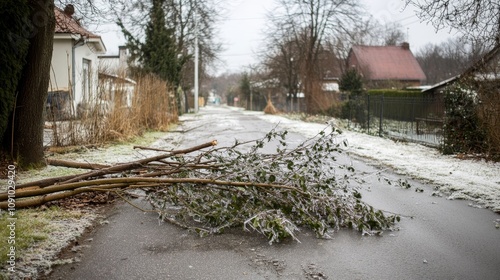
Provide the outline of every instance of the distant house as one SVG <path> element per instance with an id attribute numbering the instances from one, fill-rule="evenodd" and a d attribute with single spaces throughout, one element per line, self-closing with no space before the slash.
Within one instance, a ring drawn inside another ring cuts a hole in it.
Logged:
<path id="1" fill-rule="evenodd" d="M 104 92 L 104 98 L 109 101 L 111 106 L 117 106 L 120 108 L 130 108 L 132 105 L 132 100 L 136 83 L 129 75 L 128 59 L 129 57 L 127 48 L 120 45 L 118 55 L 103 55 L 99 56 L 99 89 Z"/>
<path id="2" fill-rule="evenodd" d="M 50 77 L 49 92 L 47 103 L 48 114 L 52 114 L 55 118 L 60 118 L 73 117 L 77 115 L 78 109 L 86 106 L 95 101 L 98 83 L 98 55 L 106 53 L 106 48 L 100 36 L 93 33 L 82 27 L 78 21 L 73 17 L 74 9 L 72 5 L 67 5 L 64 10 L 57 8 L 54 9 L 56 21 Z"/>
<path id="3" fill-rule="evenodd" d="M 98 56 L 100 63 L 99 67 L 101 72 L 112 73 L 115 75 L 123 77 L 129 77 L 129 69 L 128 64 L 129 54 L 128 50 L 126 46 L 119 46 L 117 55 L 102 55 Z"/>
<path id="4" fill-rule="evenodd" d="M 421 67 L 411 51 L 408 43 L 403 43 L 399 46 L 365 46 L 357 45 L 352 47 L 347 58 L 347 68 L 356 68 L 365 80 L 367 87 L 372 88 L 399 88 L 420 86 L 425 82 L 426 77 Z"/>

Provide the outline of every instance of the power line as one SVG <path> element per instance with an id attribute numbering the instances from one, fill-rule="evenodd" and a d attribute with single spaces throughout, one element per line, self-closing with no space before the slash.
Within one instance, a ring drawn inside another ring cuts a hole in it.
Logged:
<path id="1" fill-rule="evenodd" d="M 218 56 L 228 57 L 243 56 L 254 55 L 254 53 L 243 53 L 239 54 L 222 54 Z"/>
<path id="2" fill-rule="evenodd" d="M 414 18 L 414 17 L 418 17 L 416 15 L 412 15 L 398 20 L 392 21 L 395 22 L 399 22 Z"/>
<path id="3" fill-rule="evenodd" d="M 256 20 L 264 20 L 268 18 L 264 17 L 254 17 L 252 18 L 229 18 L 224 20 L 227 21 L 239 21 Z"/>

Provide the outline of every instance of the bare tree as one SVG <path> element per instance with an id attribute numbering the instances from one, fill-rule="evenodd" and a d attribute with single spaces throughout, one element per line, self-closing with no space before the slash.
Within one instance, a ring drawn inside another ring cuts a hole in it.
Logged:
<path id="1" fill-rule="evenodd" d="M 500 2 L 489 0 L 406 0 L 406 6 L 411 5 L 417 7 L 420 11 L 418 15 L 421 19 L 432 23 L 437 30 L 447 28 L 459 30 L 469 39 L 476 38 L 480 38 L 487 44 L 491 46 L 499 43 L 500 37 Z"/>
<path id="2" fill-rule="evenodd" d="M 301 89 L 299 81 L 299 68 L 302 56 L 298 47 L 300 44 L 294 41 L 296 38 L 292 36 L 292 32 L 288 31 L 282 26 L 281 28 L 271 29 L 272 31 L 267 34 L 267 43 L 265 47 L 266 51 L 264 53 L 263 63 L 266 68 L 270 79 L 276 79 L 280 82 L 280 86 L 285 89 L 286 99 L 290 109 L 294 111 L 297 104 L 298 93 Z"/>
<path id="3" fill-rule="evenodd" d="M 379 23 L 370 18 L 369 19 L 357 22 L 351 29 L 345 32 L 337 34 L 335 37 L 329 37 L 327 43 L 327 49 L 331 51 L 340 59 L 346 59 L 352 46 L 355 45 L 376 45 L 380 44 L 380 35 L 377 31 L 379 26 Z M 344 72 L 345 65 L 341 62 L 340 67 L 341 71 Z"/>
<path id="4" fill-rule="evenodd" d="M 299 60 L 300 64 L 300 78 L 304 86 L 304 90 L 307 108 L 307 112 L 311 113 L 315 111 L 316 107 L 314 95 L 319 90 L 321 90 L 320 82 L 322 77 L 317 68 L 320 52 L 324 43 L 328 38 L 335 37 L 351 29 L 361 19 L 361 10 L 357 1 L 349 0 L 277 0 L 278 8 L 269 16 L 270 20 L 277 30 L 281 29 L 289 33 L 288 37 L 293 38 L 297 48 L 300 52 L 301 56 Z"/>
<path id="5" fill-rule="evenodd" d="M 449 39 L 449 40 L 440 44 L 428 44 L 421 49 L 416 53 L 416 57 L 427 77 L 427 82 L 431 84 L 437 83 L 460 74 L 480 58 L 485 51 L 484 45 L 480 44 L 468 44 L 460 39 Z"/>
<path id="6" fill-rule="evenodd" d="M 390 22 L 392 23 L 387 23 L 382 26 L 382 29 L 380 33 L 382 35 L 383 43 L 384 45 L 389 46 L 393 45 L 391 46 L 397 45 L 405 41 L 406 40 L 406 36 L 403 30 L 401 29 L 403 28 L 401 24 L 396 22 Z"/>

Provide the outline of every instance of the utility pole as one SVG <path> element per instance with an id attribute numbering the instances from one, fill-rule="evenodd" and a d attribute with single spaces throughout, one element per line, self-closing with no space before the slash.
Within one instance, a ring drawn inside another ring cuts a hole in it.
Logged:
<path id="1" fill-rule="evenodd" d="M 198 66 L 199 60 L 199 53 L 198 38 L 199 34 L 198 25 L 198 10 L 197 3 L 195 0 L 195 9 L 194 13 L 195 21 L 195 48 L 194 53 L 195 51 L 194 66 L 194 112 L 198 114 L 198 109 L 199 84 L 199 80 L 198 76 L 199 72 Z"/>
<path id="2" fill-rule="evenodd" d="M 252 69 L 251 67 L 249 80 L 250 94 L 250 111 L 253 111 L 253 98 L 252 83 L 251 78 L 252 80 Z"/>

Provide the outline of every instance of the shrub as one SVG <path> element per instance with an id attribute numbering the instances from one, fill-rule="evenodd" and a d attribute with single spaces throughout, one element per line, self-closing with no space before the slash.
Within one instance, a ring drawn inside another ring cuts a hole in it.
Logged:
<path id="1" fill-rule="evenodd" d="M 468 153 L 480 153 L 484 151 L 484 144 L 485 136 L 484 132 L 480 126 L 478 115 L 477 93 L 471 89 L 471 87 L 464 84 L 458 84 L 447 89 L 444 96 L 445 109 L 444 141 L 442 147 L 443 154 Z"/>
<path id="2" fill-rule="evenodd" d="M 363 88 L 363 84 L 361 75 L 354 69 L 350 69 L 342 75 L 339 86 L 341 90 L 349 92 L 349 97 L 348 101 L 344 103 L 341 109 L 341 117 L 348 119 L 354 119 L 355 121 L 363 126 L 366 124 L 368 118 L 368 114 L 366 106 L 366 93 Z"/>

